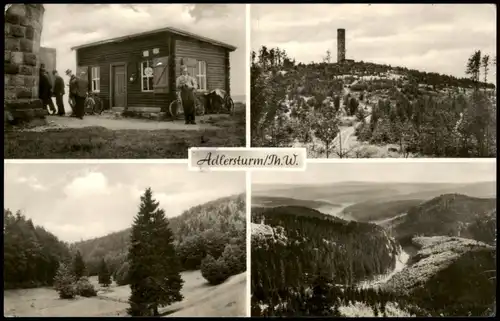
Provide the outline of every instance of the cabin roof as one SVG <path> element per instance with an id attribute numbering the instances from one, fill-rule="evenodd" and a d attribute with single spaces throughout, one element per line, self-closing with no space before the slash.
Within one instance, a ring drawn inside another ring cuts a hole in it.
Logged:
<path id="1" fill-rule="evenodd" d="M 179 35 L 195 39 L 200 41 L 209 43 L 218 46 L 223 47 L 231 51 L 236 51 L 237 47 L 212 39 L 198 35 L 172 27 L 164 27 L 166 28 L 157 29 L 149 31 L 137 33 L 125 36 L 117 37 L 105 40 L 90 43 L 77 46 L 71 47 L 71 50 L 75 50 L 83 48 L 91 47 L 109 43 L 126 41 L 137 37 L 155 34 L 155 33 L 168 32 Z"/>

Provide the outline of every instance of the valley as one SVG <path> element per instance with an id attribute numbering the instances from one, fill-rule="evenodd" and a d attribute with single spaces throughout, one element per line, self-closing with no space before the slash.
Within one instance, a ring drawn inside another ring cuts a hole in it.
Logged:
<path id="1" fill-rule="evenodd" d="M 350 316 L 441 316 L 486 315 L 493 312 L 495 283 L 481 270 L 496 270 L 494 253 L 496 224 L 496 184 L 492 182 L 461 184 L 427 184 L 423 183 L 409 184 L 343 182 L 331 184 L 283 186 L 273 185 L 272 190 L 259 186 L 253 195 L 252 216 L 252 316 L 323 315 Z M 474 295 L 465 295 L 472 281 L 478 283 L 483 290 L 477 290 Z M 315 297 L 317 293 L 331 293 L 330 304 Z M 261 199 L 280 199 L 262 206 Z M 438 302 L 425 300 L 431 295 L 439 298 Z M 317 305 L 331 307 L 332 311 L 326 312 Z M 288 270 L 290 265 L 299 270 L 295 272 Z M 467 273 L 467 278 L 461 278 L 460 273 Z M 359 246 L 352 244 L 355 239 Z M 469 191 L 471 195 L 461 194 Z M 333 288 L 327 284 L 336 284 Z"/>
<path id="2" fill-rule="evenodd" d="M 133 295 L 131 288 L 133 273 L 130 258 L 131 238 L 133 234 L 133 228 L 109 234 L 101 237 L 68 244 L 59 240 L 41 226 L 37 226 L 20 212 L 14 213 L 4 208 L 5 229 L 4 266 L 6 278 L 4 282 L 4 315 L 22 317 L 96 317 L 129 316 L 130 300 Z M 246 291 L 247 286 L 246 255 L 245 198 L 243 194 L 217 199 L 195 206 L 168 220 L 176 256 L 179 266 L 181 283 L 179 299 L 158 308 L 158 314 L 164 316 L 245 316 L 247 308 Z M 76 273 L 78 265 L 82 274 L 75 286 L 78 292 L 70 298 L 61 298 L 55 287 L 63 265 L 70 266 L 72 273 Z M 107 266 L 110 285 L 106 287 L 101 280 L 103 265 Z M 88 292 L 81 290 L 82 285 L 87 288 Z M 162 240 L 169 236 L 164 233 Z M 168 285 L 161 290 L 169 289 Z"/>

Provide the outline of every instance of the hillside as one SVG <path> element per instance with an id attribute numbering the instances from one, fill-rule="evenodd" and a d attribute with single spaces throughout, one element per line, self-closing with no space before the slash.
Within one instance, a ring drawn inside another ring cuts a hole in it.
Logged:
<path id="1" fill-rule="evenodd" d="M 479 227 L 475 222 L 480 221 L 479 225 L 486 216 L 494 210 L 496 216 L 496 199 L 486 199 L 470 197 L 465 195 L 457 194 L 444 194 L 409 209 L 407 215 L 396 225 L 392 229 L 395 236 L 401 243 L 406 243 L 415 236 L 459 236 L 469 238 L 474 238 L 484 234 L 484 231 L 478 231 L 470 225 L 475 223 L 474 226 Z"/>
<path id="2" fill-rule="evenodd" d="M 175 236 L 175 242 L 184 269 L 190 270 L 199 268 L 202 259 L 209 253 L 216 258 L 221 255 L 226 244 L 245 238 L 245 198 L 243 194 L 219 199 L 193 207 L 178 216 L 169 219 L 169 224 Z M 124 264 L 128 249 L 130 229 L 121 231 L 101 237 L 71 244 L 72 251 L 80 250 L 91 275 L 95 274 L 101 257 L 105 258 L 112 271 L 117 271 Z"/>
<path id="3" fill-rule="evenodd" d="M 29 288 L 43 286 L 51 286 L 58 266 L 59 262 L 71 259 L 71 255 L 66 243 L 62 242 L 54 235 L 40 226 L 36 226 L 32 220 L 27 218 L 19 211 L 14 214 L 10 209 L 4 209 L 4 256 L 3 260 L 4 268 L 4 289 Z"/>
<path id="4" fill-rule="evenodd" d="M 307 208 L 295 206 L 283 206 L 272 208 L 252 208 L 252 281 L 252 316 L 273 316 L 302 311 L 299 307 L 295 306 L 298 293 L 312 287 L 318 275 L 325 275 L 336 284 L 352 285 L 360 281 L 393 269 L 396 257 L 400 249 L 382 228 L 373 224 L 350 222 Z"/>
<path id="5" fill-rule="evenodd" d="M 495 304 L 496 283 L 494 278 L 496 267 L 495 247 L 489 246 L 481 242 L 455 237 L 437 236 L 433 237 L 417 237 L 412 242 L 420 248 L 416 255 L 412 257 L 407 267 L 402 271 L 394 276 L 385 286 L 385 290 L 393 292 L 399 296 L 403 296 L 407 302 L 419 306 L 428 316 L 487 316 L 491 314 L 491 309 Z"/>
<path id="6" fill-rule="evenodd" d="M 470 59 L 463 62 L 463 68 L 475 76 L 468 78 L 457 78 L 452 76 L 360 61 L 339 64 L 326 61 L 322 63 L 297 64 L 280 48 L 267 49 L 264 45 L 258 53 L 252 52 L 251 83 L 251 119 L 252 147 L 306 147 L 310 156 L 314 158 L 333 157 L 347 158 L 396 157 L 494 157 L 496 150 L 496 89 L 493 84 L 479 81 L 484 78 L 476 56 L 472 55 L 474 71 L 469 70 Z"/>

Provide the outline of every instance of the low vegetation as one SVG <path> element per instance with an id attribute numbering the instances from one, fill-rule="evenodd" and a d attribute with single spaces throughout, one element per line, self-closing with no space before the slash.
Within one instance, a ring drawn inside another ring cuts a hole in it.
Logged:
<path id="1" fill-rule="evenodd" d="M 251 119 L 252 147 L 277 147 L 306 146 L 309 154 L 341 157 L 375 157 L 377 146 L 388 146 L 388 152 L 405 157 L 494 157 L 496 153 L 496 107 L 495 86 L 488 82 L 488 71 L 492 63 L 488 56 L 476 50 L 466 64 L 466 73 L 471 77 L 463 78 L 364 62 L 344 63 L 331 63 L 328 54 L 323 63 L 298 64 L 279 48 L 270 49 L 264 46 L 257 52 L 252 52 L 251 79 Z M 356 137 L 355 142 L 345 141 L 353 132 Z"/>

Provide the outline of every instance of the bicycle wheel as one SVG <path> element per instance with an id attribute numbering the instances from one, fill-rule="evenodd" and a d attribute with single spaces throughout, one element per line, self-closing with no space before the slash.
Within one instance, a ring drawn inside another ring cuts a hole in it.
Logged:
<path id="1" fill-rule="evenodd" d="M 227 97 L 225 104 L 225 108 L 229 115 L 233 115 L 234 111 L 234 102 L 231 97 Z"/>
<path id="2" fill-rule="evenodd" d="M 104 108 L 103 107 L 102 101 L 97 97 L 93 100 L 95 100 L 95 103 L 93 109 L 93 113 L 99 115 L 101 115 L 103 111 Z"/>
<path id="3" fill-rule="evenodd" d="M 179 118 L 179 105 L 177 100 L 175 100 L 171 102 L 169 106 L 169 111 L 170 115 L 174 120 Z"/>
<path id="4" fill-rule="evenodd" d="M 91 97 L 87 97 L 84 103 L 84 109 L 86 114 L 88 115 L 92 115 L 93 113 L 94 108 L 95 104 L 95 100 Z"/>

